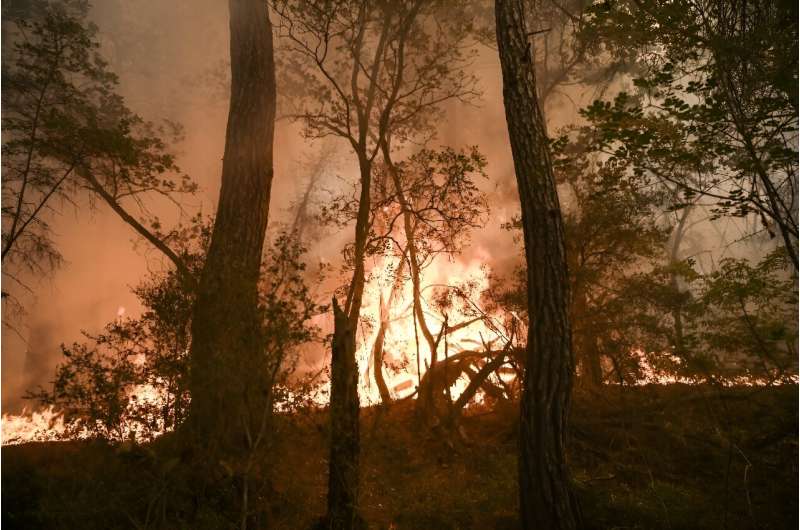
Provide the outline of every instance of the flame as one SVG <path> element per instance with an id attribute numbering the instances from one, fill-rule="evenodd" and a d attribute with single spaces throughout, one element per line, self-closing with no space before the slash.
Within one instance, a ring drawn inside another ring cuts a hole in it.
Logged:
<path id="1" fill-rule="evenodd" d="M 424 376 L 432 358 L 428 345 L 412 319 L 413 289 L 410 280 L 400 284 L 392 305 L 388 309 L 389 325 L 385 333 L 383 375 L 393 399 L 401 399 L 414 395 L 420 378 Z M 376 259 L 365 287 L 362 309 L 362 323 L 358 330 L 358 349 L 356 353 L 359 375 L 359 393 L 361 405 L 367 406 L 379 403 L 380 397 L 373 373 L 372 350 L 379 330 L 381 301 L 387 299 L 394 282 L 399 258 L 387 254 Z M 89 438 L 94 434 L 88 425 L 67 425 L 62 414 L 52 407 L 36 411 L 25 410 L 19 415 L 3 414 L 0 434 L 2 445 Z M 488 288 L 490 271 L 484 264 L 489 260 L 478 250 L 478 257 L 468 262 L 452 262 L 442 258 L 433 261 L 424 271 L 422 304 L 427 323 L 432 333 L 437 336 L 443 323 L 441 312 L 430 302 L 432 288 L 454 287 L 469 281 L 477 294 Z M 443 360 L 446 348 L 450 356 L 466 351 L 481 351 L 485 345 L 501 338 L 484 320 L 476 320 L 469 325 L 446 334 L 439 346 L 438 358 Z M 652 366 L 644 352 L 636 350 L 631 353 L 636 357 L 643 374 L 635 385 L 697 384 L 698 380 L 663 372 Z M 156 416 L 144 419 L 149 426 L 145 429 L 142 423 L 130 423 L 108 436 L 116 440 L 142 441 L 167 431 L 163 419 Z M 295 404 L 306 403 L 321 407 L 329 403 L 328 383 L 321 383 L 307 395 L 299 395 L 288 389 L 282 389 L 287 403 L 277 405 L 278 410 L 290 411 Z M 130 393 L 130 409 L 139 405 L 151 405 L 150 410 L 160 410 L 168 398 L 160 387 L 148 384 L 135 386 Z M 738 376 L 718 381 L 725 386 L 739 385 L 758 386 L 781 384 L 773 380 L 751 376 Z M 474 314 L 466 314 L 456 302 L 448 310 L 448 324 L 452 327 L 474 319 Z M 453 399 L 458 399 L 470 383 L 468 376 L 463 374 L 451 385 L 450 392 Z M 489 380 L 498 383 L 510 383 L 517 376 L 513 370 L 500 368 Z M 482 403 L 485 397 L 481 390 L 472 398 L 472 403 Z M 124 315 L 125 310 L 121 305 L 117 311 L 118 319 Z M 794 376 L 790 379 L 797 383 L 798 377 Z M 419 354 L 419 374 L 416 368 Z M 489 313 L 490 318 L 500 317 Z"/>
<path id="2" fill-rule="evenodd" d="M 87 439 L 94 435 L 88 424 L 67 425 L 64 419 L 63 413 L 50 406 L 41 410 L 35 411 L 24 410 L 20 415 L 3 414 L 0 429 L 3 445 L 12 445 L 35 442 L 59 441 L 69 439 Z M 156 428 L 147 430 L 140 422 L 123 424 L 119 432 L 109 433 L 110 438 L 119 441 L 124 440 L 141 441 L 155 437 L 167 431 L 161 417 L 144 418 Z M 130 391 L 128 409 L 131 410 L 138 405 L 156 405 L 156 410 L 165 403 L 166 396 L 163 390 L 149 384 L 136 386 Z"/>
<path id="3" fill-rule="evenodd" d="M 424 376 L 431 357 L 427 344 L 419 332 L 415 333 L 411 312 L 412 296 L 411 282 L 405 282 L 396 297 L 396 302 L 389 310 L 390 325 L 385 332 L 383 376 L 393 398 L 399 400 L 415 393 L 419 378 Z M 397 263 L 394 257 L 383 257 L 375 266 L 365 288 L 362 315 L 372 326 L 362 325 L 359 330 L 359 346 L 357 353 L 359 376 L 359 393 L 362 407 L 380 403 L 380 396 L 373 377 L 372 350 L 379 327 L 381 295 L 391 288 Z M 36 411 L 23 410 L 19 415 L 3 414 L 0 426 L 0 442 L 5 445 L 90 438 L 93 434 L 88 425 L 68 426 L 62 413 L 51 407 Z M 468 280 L 474 282 L 477 293 L 488 287 L 489 270 L 476 259 L 467 263 L 435 262 L 425 271 L 425 285 L 457 285 Z M 485 342 L 496 338 L 496 332 L 480 320 L 446 335 L 449 354 L 453 355 L 466 350 L 480 350 Z M 643 375 L 634 385 L 698 384 L 698 380 L 663 372 L 652 366 L 644 352 L 635 349 L 632 354 L 636 357 Z M 162 418 L 153 417 L 144 419 L 151 427 L 147 429 L 140 423 L 128 423 L 110 437 L 115 440 L 143 441 L 168 431 Z M 167 398 L 163 390 L 156 386 L 147 384 L 134 387 L 130 393 L 130 408 L 145 404 L 153 406 L 151 410 L 159 410 Z M 328 384 L 321 384 L 309 395 L 297 395 L 285 388 L 287 403 L 277 406 L 278 410 L 290 411 L 294 403 L 310 403 L 325 407 L 329 401 Z M 782 382 L 765 378 L 745 375 L 718 380 L 724 386 L 759 386 L 778 385 Z M 423 309 L 432 332 L 437 334 L 443 322 L 435 309 L 423 296 Z M 451 385 L 450 392 L 455 401 L 469 385 L 469 378 L 463 374 Z M 490 376 L 490 381 L 509 383 L 517 376 L 512 370 L 502 368 Z M 456 305 L 450 309 L 449 325 L 454 326 L 474 318 L 458 310 Z M 480 390 L 473 398 L 472 403 L 482 403 L 485 397 Z M 419 340 L 420 374 L 416 372 L 417 339 Z M 439 359 L 443 358 L 444 344 L 440 344 Z M 386 368 L 389 364 L 400 365 L 399 369 Z M 798 375 L 789 378 L 793 383 L 798 383 Z"/>
<path id="4" fill-rule="evenodd" d="M 19 415 L 11 415 L 3 414 L 0 426 L 2 445 L 12 445 L 31 442 L 39 442 L 61 440 L 67 436 L 67 431 L 62 414 L 55 411 L 51 406 L 43 410 L 30 412 L 26 409 Z"/>
<path id="5" fill-rule="evenodd" d="M 431 353 L 428 345 L 419 329 L 415 330 L 412 314 L 413 300 L 413 289 L 411 281 L 405 281 L 396 296 L 395 303 L 389 309 L 389 325 L 385 335 L 383 372 L 386 383 L 394 399 L 402 399 L 414 393 L 419 379 L 424 376 L 431 361 Z M 380 395 L 373 376 L 372 351 L 380 323 L 380 309 L 381 299 L 388 299 L 398 264 L 398 257 L 387 255 L 378 259 L 365 286 L 362 310 L 362 324 L 358 331 L 359 346 L 356 356 L 359 369 L 359 394 L 362 407 L 380 403 Z M 431 332 L 436 336 L 443 325 L 443 317 L 429 301 L 430 289 L 437 287 L 442 289 L 455 287 L 466 282 L 472 282 L 477 294 L 488 288 L 490 271 L 481 257 L 482 251 L 478 249 L 476 258 L 466 262 L 452 262 L 443 257 L 435 260 L 424 270 L 421 283 L 423 312 Z M 443 338 L 437 353 L 438 359 L 444 359 L 445 343 L 450 356 L 466 350 L 482 349 L 482 340 L 491 341 L 497 334 L 480 319 L 469 325 L 448 333 Z M 473 315 L 463 314 L 458 303 L 448 310 L 448 325 L 451 327 L 475 319 Z M 469 384 L 469 378 L 463 374 L 451 387 L 452 399 L 457 399 Z M 417 350 L 419 354 L 419 373 L 417 373 Z M 393 370 L 387 364 L 402 367 Z"/>
<path id="6" fill-rule="evenodd" d="M 406 281 L 396 295 L 395 303 L 390 308 L 390 323 L 385 336 L 383 373 L 393 398 L 398 399 L 410 396 L 415 392 L 419 377 L 423 377 L 432 357 L 427 344 L 418 329 L 416 338 L 411 311 L 413 299 L 411 281 Z M 393 256 L 381 256 L 375 263 L 365 288 L 362 318 L 373 325 L 363 324 L 358 331 L 359 347 L 357 354 L 359 373 L 359 391 L 362 407 L 379 403 L 380 397 L 373 377 L 371 353 L 380 322 L 381 293 L 387 294 L 395 280 L 394 273 L 399 260 Z M 62 414 L 51 406 L 42 410 L 2 416 L 2 445 L 92 437 L 93 431 L 89 425 L 67 425 Z M 467 281 L 475 282 L 477 293 L 489 286 L 488 269 L 482 264 L 487 256 L 479 250 L 475 259 L 467 262 L 452 262 L 443 258 L 435 261 L 423 271 L 423 310 L 432 333 L 437 334 L 442 324 L 442 317 L 427 300 L 433 286 L 454 286 Z M 481 337 L 490 340 L 495 335 L 484 323 L 477 321 L 469 326 L 447 334 L 446 338 L 449 355 L 481 347 Z M 167 431 L 161 417 L 144 418 L 151 428 L 145 430 L 141 423 L 136 422 L 124 424 L 119 431 L 108 434 L 113 440 L 141 440 Z M 131 390 L 129 409 L 144 404 L 154 405 L 151 410 L 159 410 L 166 398 L 162 390 L 152 385 L 138 385 Z M 326 406 L 330 400 L 326 384 L 313 391 L 307 399 L 319 406 Z M 452 396 L 456 400 L 469 384 L 469 378 L 463 375 L 450 388 Z M 474 317 L 463 314 L 454 307 L 449 313 L 449 326 L 456 325 Z M 294 401 L 303 401 L 302 397 L 285 392 L 290 403 L 286 405 L 288 411 Z M 117 308 L 117 319 L 122 319 L 126 312 L 123 306 Z M 419 340 L 419 364 L 421 373 L 417 373 L 417 340 Z M 444 343 L 437 352 L 440 359 L 444 358 Z M 479 403 L 482 398 L 479 392 L 474 398 Z M 387 360 L 394 368 L 387 367 Z"/>

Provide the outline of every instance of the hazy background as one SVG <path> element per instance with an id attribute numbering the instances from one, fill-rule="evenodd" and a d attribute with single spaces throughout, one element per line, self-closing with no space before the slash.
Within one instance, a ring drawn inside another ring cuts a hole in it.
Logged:
<path id="1" fill-rule="evenodd" d="M 100 28 L 103 55 L 120 78 L 120 90 L 131 108 L 148 120 L 170 119 L 182 123 L 186 138 L 176 147 L 181 168 L 201 186 L 199 194 L 186 200 L 186 215 L 199 210 L 212 214 L 217 200 L 227 112 L 228 3 L 215 0 L 96 0 L 91 16 Z M 33 293 L 21 298 L 27 313 L 15 332 L 4 328 L 2 340 L 2 404 L 4 412 L 14 413 L 32 404 L 21 399 L 26 389 L 50 382 L 60 357 L 59 344 L 82 340 L 81 331 L 96 332 L 121 313 L 134 317 L 142 310 L 130 289 L 149 271 L 164 267 L 163 261 L 102 203 L 93 209 L 86 203 L 76 209 L 69 207 L 53 223 L 56 243 L 66 262 L 51 277 L 31 282 Z M 495 51 L 484 47 L 473 67 L 481 79 L 483 96 L 478 106 L 450 105 L 448 115 L 431 147 L 478 145 L 489 161 L 489 179 L 481 184 L 491 196 L 492 218 L 485 230 L 474 233 L 472 243 L 460 259 L 469 260 L 473 255 L 492 256 L 500 267 L 517 253 L 510 236 L 498 227 L 513 214 L 517 199 L 503 110 L 499 66 Z M 271 227 L 285 217 L 293 201 L 303 189 L 307 176 L 303 173 L 308 159 L 319 146 L 307 143 L 295 127 L 283 121 L 276 126 L 275 169 L 270 217 Z M 338 151 L 332 158 L 321 185 L 332 189 L 341 184 L 341 177 L 353 176 L 354 160 L 344 142 L 333 142 Z M 351 229 L 332 234 L 309 252 L 310 258 L 336 262 L 340 246 L 351 236 Z M 168 224 L 182 217 L 172 205 L 152 203 L 151 209 Z"/>
<path id="2" fill-rule="evenodd" d="M 100 28 L 103 53 L 120 79 L 120 90 L 131 108 L 149 121 L 170 120 L 182 123 L 186 137 L 176 148 L 181 168 L 200 185 L 200 193 L 187 199 L 184 213 L 165 203 L 149 205 L 167 226 L 197 211 L 213 213 L 218 195 L 227 111 L 228 27 L 227 2 L 214 0 L 96 0 L 91 16 Z M 18 412 L 26 403 L 21 398 L 26 389 L 49 383 L 60 356 L 60 344 L 81 340 L 81 330 L 95 332 L 122 313 L 134 317 L 142 310 L 131 290 L 149 271 L 165 267 L 160 255 L 143 242 L 103 204 L 94 209 L 83 203 L 78 209 L 68 208 L 51 223 L 55 230 L 55 241 L 66 262 L 52 277 L 30 282 L 34 293 L 20 297 L 28 314 L 15 332 L 5 329 L 2 338 L 2 405 L 5 412 Z M 488 160 L 488 179 L 480 184 L 489 195 L 491 219 L 483 229 L 474 231 L 471 243 L 458 259 L 464 262 L 489 258 L 489 266 L 496 272 L 507 273 L 519 258 L 519 250 L 510 234 L 499 227 L 519 210 L 502 100 L 502 81 L 496 51 L 483 45 L 473 65 L 483 95 L 475 106 L 451 102 L 436 138 L 428 147 L 477 145 Z M 307 182 L 309 164 L 320 147 L 303 140 L 297 127 L 280 120 L 276 128 L 275 169 L 269 227 L 273 228 L 285 218 Z M 328 140 L 337 150 L 326 162 L 320 188 L 341 189 L 343 177 L 352 180 L 357 175 L 355 160 L 344 141 Z M 546 110 L 551 131 L 576 119 L 576 106 L 586 103 L 594 95 L 573 87 L 567 97 L 554 100 Z M 309 259 L 336 263 L 342 245 L 352 237 L 352 228 L 337 233 L 332 230 L 309 251 Z M 710 231 L 706 242 L 695 229 L 693 245 L 699 249 L 720 244 L 720 230 Z M 322 351 L 310 353 L 319 361 Z"/>

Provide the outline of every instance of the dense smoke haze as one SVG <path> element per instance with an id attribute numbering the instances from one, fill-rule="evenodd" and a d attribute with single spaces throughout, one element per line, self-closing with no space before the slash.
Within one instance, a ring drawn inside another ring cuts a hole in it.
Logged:
<path id="1" fill-rule="evenodd" d="M 183 139 L 175 147 L 180 168 L 199 184 L 200 192 L 186 201 L 183 213 L 166 201 L 148 203 L 148 209 L 169 224 L 199 212 L 212 214 L 218 194 L 228 97 L 228 30 L 226 5 L 214 0 L 165 2 L 108 0 L 94 4 L 90 15 L 99 28 L 103 54 L 120 80 L 120 91 L 131 108 L 149 121 L 170 120 L 183 126 Z M 31 280 L 33 291 L 19 293 L 28 316 L 4 334 L 2 362 L 3 406 L 6 412 L 18 412 L 26 403 L 21 399 L 26 390 L 47 383 L 61 354 L 59 344 L 82 340 L 81 331 L 96 332 L 121 314 L 136 318 L 141 308 L 131 289 L 150 271 L 164 270 L 163 260 L 107 207 L 82 203 L 74 206 L 66 205 L 51 223 L 66 263 L 50 277 Z M 454 258 L 466 263 L 479 259 L 500 275 L 510 273 L 521 262 L 521 248 L 501 226 L 519 213 L 518 199 L 502 104 L 502 86 L 496 51 L 492 45 L 480 45 L 471 72 L 478 78 L 481 97 L 470 103 L 450 102 L 432 145 L 458 148 L 476 145 L 488 159 L 487 179 L 480 182 L 492 208 L 488 224 L 472 233 L 472 243 Z M 331 190 L 340 190 L 357 175 L 355 161 L 345 142 L 333 139 L 311 142 L 302 137 L 300 127 L 279 119 L 276 134 L 276 162 L 270 223 L 271 229 L 292 219 L 292 207 L 307 185 L 309 167 L 319 163 L 317 152 L 326 152 L 315 201 L 325 201 Z M 750 248 L 732 248 L 727 244 L 741 236 L 740 223 L 727 219 L 712 230 L 708 221 L 693 229 L 691 238 L 700 260 L 714 260 L 721 250 L 729 255 L 762 254 Z M 577 109 L 598 95 L 597 88 L 576 86 L 563 88 L 546 110 L 549 129 L 554 130 L 577 120 Z M 317 237 L 306 259 L 338 264 L 350 231 L 325 228 L 325 237 Z M 318 364 L 324 351 L 306 353 L 308 365 Z M 321 300 L 328 299 L 335 280 L 327 292 L 317 293 Z M 773 245 L 767 240 L 760 246 L 768 250 Z M 569 196 L 561 197 L 569 208 Z"/>
<path id="2" fill-rule="evenodd" d="M 228 99 L 228 29 L 226 4 L 213 0 L 166 2 L 139 0 L 128 2 L 112 0 L 94 3 L 91 19 L 98 25 L 103 54 L 120 80 L 120 91 L 133 110 L 149 121 L 171 120 L 183 126 L 184 139 L 176 146 L 179 167 L 199 184 L 200 192 L 185 203 L 185 214 L 177 214 L 173 205 L 162 201 L 148 206 L 167 224 L 199 211 L 211 214 L 217 201 Z M 121 307 L 127 316 L 136 317 L 141 309 L 131 290 L 149 270 L 163 270 L 163 260 L 105 205 L 79 204 L 74 208 L 68 204 L 54 221 L 56 240 L 66 262 L 51 278 L 33 280 L 34 292 L 24 295 L 26 322 L 4 333 L 2 361 L 3 405 L 5 412 L 17 412 L 28 403 L 20 398 L 28 389 L 48 383 L 61 355 L 59 344 L 82 340 L 81 330 L 96 332 L 117 316 Z M 471 105 L 452 103 L 432 145 L 463 147 L 477 145 L 488 160 L 488 179 L 479 183 L 491 197 L 491 218 L 484 229 L 473 232 L 472 243 L 457 259 L 469 262 L 477 257 L 490 259 L 489 266 L 507 272 L 520 258 L 510 235 L 499 227 L 519 210 L 503 113 L 497 52 L 484 46 L 474 63 L 474 74 L 480 78 L 481 98 Z M 325 164 L 320 189 L 341 189 L 344 182 L 353 182 L 355 161 L 344 142 L 333 140 L 310 142 L 303 139 L 299 129 L 283 120 L 276 123 L 276 163 L 270 226 L 290 220 L 292 206 L 305 188 L 309 163 L 321 147 L 329 144 L 335 152 Z M 330 232 L 309 251 L 308 259 L 337 263 L 350 231 Z M 566 106 L 552 110 L 553 114 L 575 114 Z M 319 351 L 310 361 L 316 365 L 323 352 Z M 330 297 L 321 292 L 322 301 Z"/>
<path id="3" fill-rule="evenodd" d="M 140 528 L 366 530 L 685 528 L 797 528 L 798 326 L 798 13 L 796 3 L 774 0 L 10 0 L 2 4 L 2 427 L 2 525 L 9 528 Z"/>

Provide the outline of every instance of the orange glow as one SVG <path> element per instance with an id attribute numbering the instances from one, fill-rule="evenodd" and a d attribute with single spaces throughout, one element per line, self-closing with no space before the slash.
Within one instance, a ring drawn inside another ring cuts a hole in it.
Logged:
<path id="1" fill-rule="evenodd" d="M 50 406 L 42 410 L 32 412 L 25 410 L 19 415 L 2 414 L 2 445 L 12 445 L 33 442 L 57 441 L 68 439 L 86 439 L 93 435 L 88 425 L 82 425 L 68 429 L 62 413 Z M 132 409 L 138 404 L 146 404 L 159 405 L 163 404 L 165 396 L 155 387 L 148 385 L 138 385 L 132 391 L 129 397 L 131 401 L 128 408 Z M 143 441 L 145 436 L 138 424 L 124 424 L 120 433 L 111 434 L 112 438 L 118 441 L 123 440 Z M 148 418 L 157 426 L 153 434 L 157 436 L 165 432 L 163 421 L 159 418 Z"/>
<path id="2" fill-rule="evenodd" d="M 1 429 L 2 433 L 2 445 L 12 445 L 31 442 L 53 441 L 62 439 L 67 435 L 62 415 L 58 413 L 50 407 L 40 411 L 29 412 L 25 410 L 19 415 L 2 415 Z"/>
<path id="3" fill-rule="evenodd" d="M 416 338 L 412 314 L 413 302 L 413 289 L 411 280 L 403 282 L 402 291 L 396 294 L 393 307 L 389 308 L 390 324 L 386 332 L 384 346 L 384 377 L 394 399 L 402 399 L 415 392 L 419 377 L 424 377 L 431 360 L 431 352 L 418 326 Z M 362 307 L 362 325 L 358 331 L 359 347 L 357 354 L 359 373 L 359 393 L 362 407 L 380 403 L 380 396 L 373 376 L 372 351 L 380 323 L 380 308 L 381 292 L 386 300 L 394 280 L 394 272 L 397 268 L 398 258 L 394 256 L 385 256 L 377 259 L 364 292 L 364 303 Z M 473 259 L 467 263 L 449 261 L 442 255 L 423 270 L 421 282 L 423 311 L 430 331 L 434 336 L 438 335 L 443 323 L 443 314 L 431 302 L 434 289 L 443 289 L 470 282 L 475 286 L 476 296 L 489 286 L 489 269 L 483 264 L 487 261 L 479 250 Z M 437 355 L 440 361 L 444 358 L 446 340 L 449 356 L 465 351 L 483 349 L 482 339 L 489 343 L 496 343 L 500 337 L 482 321 L 478 320 L 467 326 L 449 333 L 440 342 Z M 456 301 L 447 311 L 448 325 L 452 327 L 474 319 L 475 315 L 466 314 L 461 310 L 460 303 Z M 463 376 L 451 386 L 451 394 L 456 400 L 469 383 L 469 378 Z M 420 374 L 417 374 L 417 340 L 419 344 L 419 358 Z M 401 366 L 400 370 L 394 370 L 389 366 Z"/>
<path id="4" fill-rule="evenodd" d="M 390 324 L 386 334 L 384 348 L 384 377 L 394 400 L 414 395 L 418 381 L 414 324 L 412 317 L 412 283 L 406 280 L 389 311 Z M 358 332 L 359 346 L 356 354 L 359 370 L 359 392 L 362 407 L 381 402 L 374 379 L 371 355 L 379 325 L 381 290 L 386 298 L 393 282 L 397 258 L 390 255 L 377 259 L 365 289 L 362 310 L 362 324 Z M 429 328 L 434 335 L 438 334 L 443 322 L 443 315 L 426 299 L 431 298 L 433 287 L 456 286 L 468 281 L 474 282 L 476 294 L 489 287 L 488 270 L 482 263 L 486 256 L 479 255 L 467 263 L 453 262 L 441 257 L 422 272 L 423 308 Z M 63 417 L 52 408 L 30 413 L 26 411 L 19 415 L 3 415 L 3 445 L 39 441 L 63 440 L 67 435 Z M 439 346 L 438 359 L 444 359 L 445 339 L 450 356 L 466 350 L 482 350 L 484 341 L 494 344 L 499 337 L 482 321 L 476 321 L 468 326 L 447 334 Z M 162 405 L 165 398 L 156 387 L 141 385 L 134 388 L 130 395 L 131 407 L 141 404 Z M 418 329 L 421 377 L 425 375 L 431 356 L 427 342 Z M 460 311 L 460 303 L 455 303 L 448 310 L 449 325 L 454 326 L 476 318 Z M 114 438 L 144 440 L 139 424 L 123 425 L 122 433 L 115 433 Z M 314 391 L 309 401 L 325 407 L 330 400 L 326 383 Z M 453 399 L 457 399 L 470 383 L 468 377 L 462 375 L 450 388 Z M 163 420 L 156 417 L 147 419 L 157 426 L 156 435 L 164 432 Z M 82 428 L 76 438 L 90 437 L 90 429 Z M 474 402 L 482 402 L 482 392 L 477 392 Z M 301 399 L 289 392 L 287 400 Z M 118 319 L 125 311 L 121 306 L 118 311 Z M 388 363 L 400 369 L 388 368 Z"/>

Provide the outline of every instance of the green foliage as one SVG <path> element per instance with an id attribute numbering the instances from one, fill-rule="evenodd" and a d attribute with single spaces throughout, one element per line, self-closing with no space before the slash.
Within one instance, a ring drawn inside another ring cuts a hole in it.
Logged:
<path id="1" fill-rule="evenodd" d="M 259 306 L 262 324 L 261 336 L 265 345 L 264 354 L 267 360 L 268 376 L 273 388 L 280 388 L 283 393 L 277 395 L 273 402 L 275 407 L 286 405 L 288 400 L 296 400 L 290 389 L 301 390 L 301 394 L 308 395 L 310 390 L 301 379 L 294 387 L 289 379 L 294 374 L 299 358 L 299 346 L 321 340 L 319 329 L 309 323 L 311 318 L 327 309 L 314 301 L 308 286 L 308 272 L 303 258 L 306 251 L 292 234 L 283 232 L 277 236 L 263 266 Z M 315 283 L 321 282 L 325 271 L 320 269 L 318 277 L 311 279 Z"/>
<path id="2" fill-rule="evenodd" d="M 724 259 L 710 273 L 700 273 L 694 260 L 681 260 L 666 251 L 668 241 L 673 247 L 677 229 L 661 220 L 662 212 L 670 207 L 671 191 L 655 184 L 646 172 L 631 171 L 627 159 L 594 151 L 592 138 L 606 134 L 628 138 L 628 144 L 650 145 L 647 129 L 628 129 L 608 131 L 590 126 L 568 129 L 552 143 L 554 168 L 564 209 L 567 253 L 572 295 L 571 312 L 575 353 L 581 375 L 591 374 L 592 363 L 599 363 L 605 380 L 625 384 L 675 377 L 693 381 L 734 381 L 745 376 L 765 382 L 786 381 L 796 376 L 796 280 L 786 253 L 780 248 L 755 264 L 745 259 Z M 511 314 L 526 317 L 525 277 L 521 269 L 513 278 L 495 279 L 489 297 L 495 305 Z M 596 102 L 591 111 L 632 117 L 629 96 L 622 94 L 612 103 Z M 506 228 L 519 229 L 519 222 L 511 222 Z"/>
<path id="3" fill-rule="evenodd" d="M 117 78 L 100 55 L 97 28 L 87 20 L 88 2 L 81 0 L 33 2 L 25 8 L 12 9 L 4 19 L 4 29 L 10 45 L 3 52 L 2 78 L 4 87 L 2 96 L 3 112 L 2 254 L 4 278 L 23 283 L 22 273 L 45 274 L 61 262 L 61 254 L 52 242 L 50 222 L 66 203 L 80 206 L 93 205 L 98 199 L 109 204 L 122 216 L 127 202 L 144 212 L 144 197 L 161 196 L 174 201 L 177 194 L 194 192 L 197 186 L 180 173 L 167 145 L 180 137 L 180 128 L 171 122 L 158 126 L 144 120 L 129 109 L 117 91 Z"/>
<path id="4" fill-rule="evenodd" d="M 709 351 L 716 352 L 725 363 L 727 371 L 751 373 L 768 380 L 786 381 L 797 372 L 797 300 L 796 279 L 790 272 L 792 267 L 784 251 L 775 251 L 754 266 L 745 260 L 726 259 L 720 264 L 719 269 L 703 278 L 702 302 L 706 309 L 702 317 L 702 330 L 699 334 Z"/>
<path id="5" fill-rule="evenodd" d="M 537 38 L 539 69 L 589 83 L 599 71 L 615 72 L 634 85 L 581 110 L 584 123 L 567 128 L 551 145 L 564 218 L 572 298 L 573 337 L 580 373 L 601 373 L 610 380 L 625 384 L 668 376 L 707 381 L 745 376 L 770 381 L 796 375 L 794 328 L 796 277 L 778 263 L 797 264 L 797 170 L 796 55 L 785 52 L 797 45 L 796 7 L 779 1 L 741 3 L 678 1 L 674 2 L 600 2 L 550 16 L 559 32 Z M 692 225 L 686 222 L 692 209 L 708 209 L 711 222 L 725 215 L 758 222 L 770 237 L 781 236 L 785 251 L 758 263 L 747 260 L 724 260 L 702 275 L 692 260 L 681 260 L 680 243 Z M 491 295 L 504 309 L 525 315 L 525 278 L 519 274 L 509 282 L 495 282 Z M 566 52 L 551 45 L 560 39 L 572 48 Z M 546 74 L 539 91 L 551 91 Z"/>
<path id="6" fill-rule="evenodd" d="M 795 48 L 798 39 L 796 5 L 778 0 L 739 3 L 682 1 L 674 2 L 597 2 L 591 8 L 580 38 L 592 45 L 595 52 L 635 66 L 633 78 L 636 94 L 621 92 L 610 101 L 597 101 L 582 111 L 595 131 L 594 148 L 630 170 L 673 191 L 672 206 L 677 209 L 701 201 L 712 206 L 715 216 L 755 216 L 770 236 L 780 235 L 792 261 L 797 268 L 797 55 L 788 51 Z"/>
<path id="7" fill-rule="evenodd" d="M 195 295 L 189 291 L 176 271 L 171 270 L 162 274 L 154 274 L 133 289 L 144 309 L 142 315 L 136 319 L 129 318 L 109 323 L 102 332 L 95 335 L 84 333 L 89 342 L 62 346 L 64 361 L 58 366 L 51 390 L 40 389 L 27 396 L 63 412 L 68 435 L 85 434 L 95 437 L 120 440 L 128 436 L 146 440 L 161 432 L 173 429 L 182 422 L 188 409 L 188 355 L 190 344 L 190 325 Z M 200 273 L 211 227 L 197 216 L 190 225 L 174 231 L 171 236 L 185 262 L 196 273 Z"/>
<path id="8" fill-rule="evenodd" d="M 641 347 L 641 335 L 637 330 L 642 318 L 639 305 L 630 298 L 627 284 L 638 274 L 654 270 L 665 257 L 664 251 L 670 230 L 657 220 L 665 195 L 640 176 L 626 171 L 625 165 L 601 156 L 591 150 L 589 139 L 593 133 L 590 128 L 572 128 L 564 131 L 552 144 L 554 170 L 563 207 L 566 247 L 572 299 L 570 307 L 575 351 L 581 374 L 586 375 L 605 358 L 612 362 L 615 380 L 629 381 L 641 375 L 637 360 L 630 353 Z M 504 287 L 494 286 L 497 304 L 527 319 L 524 271 L 519 270 L 512 281 Z M 519 230 L 520 224 L 516 219 L 506 227 Z"/>
<path id="9" fill-rule="evenodd" d="M 763 383 L 785 382 L 797 377 L 796 317 L 797 298 L 792 268 L 782 249 L 770 254 L 756 264 L 744 259 L 724 259 L 712 273 L 702 274 L 696 272 L 689 261 L 684 261 L 633 276 L 625 286 L 626 296 L 637 309 L 639 315 L 633 327 L 639 352 L 657 374 L 678 376 L 691 381 L 708 382 L 712 381 L 731 382 L 744 378 L 759 380 Z M 676 327 L 676 319 L 680 319 L 680 327 Z"/>

